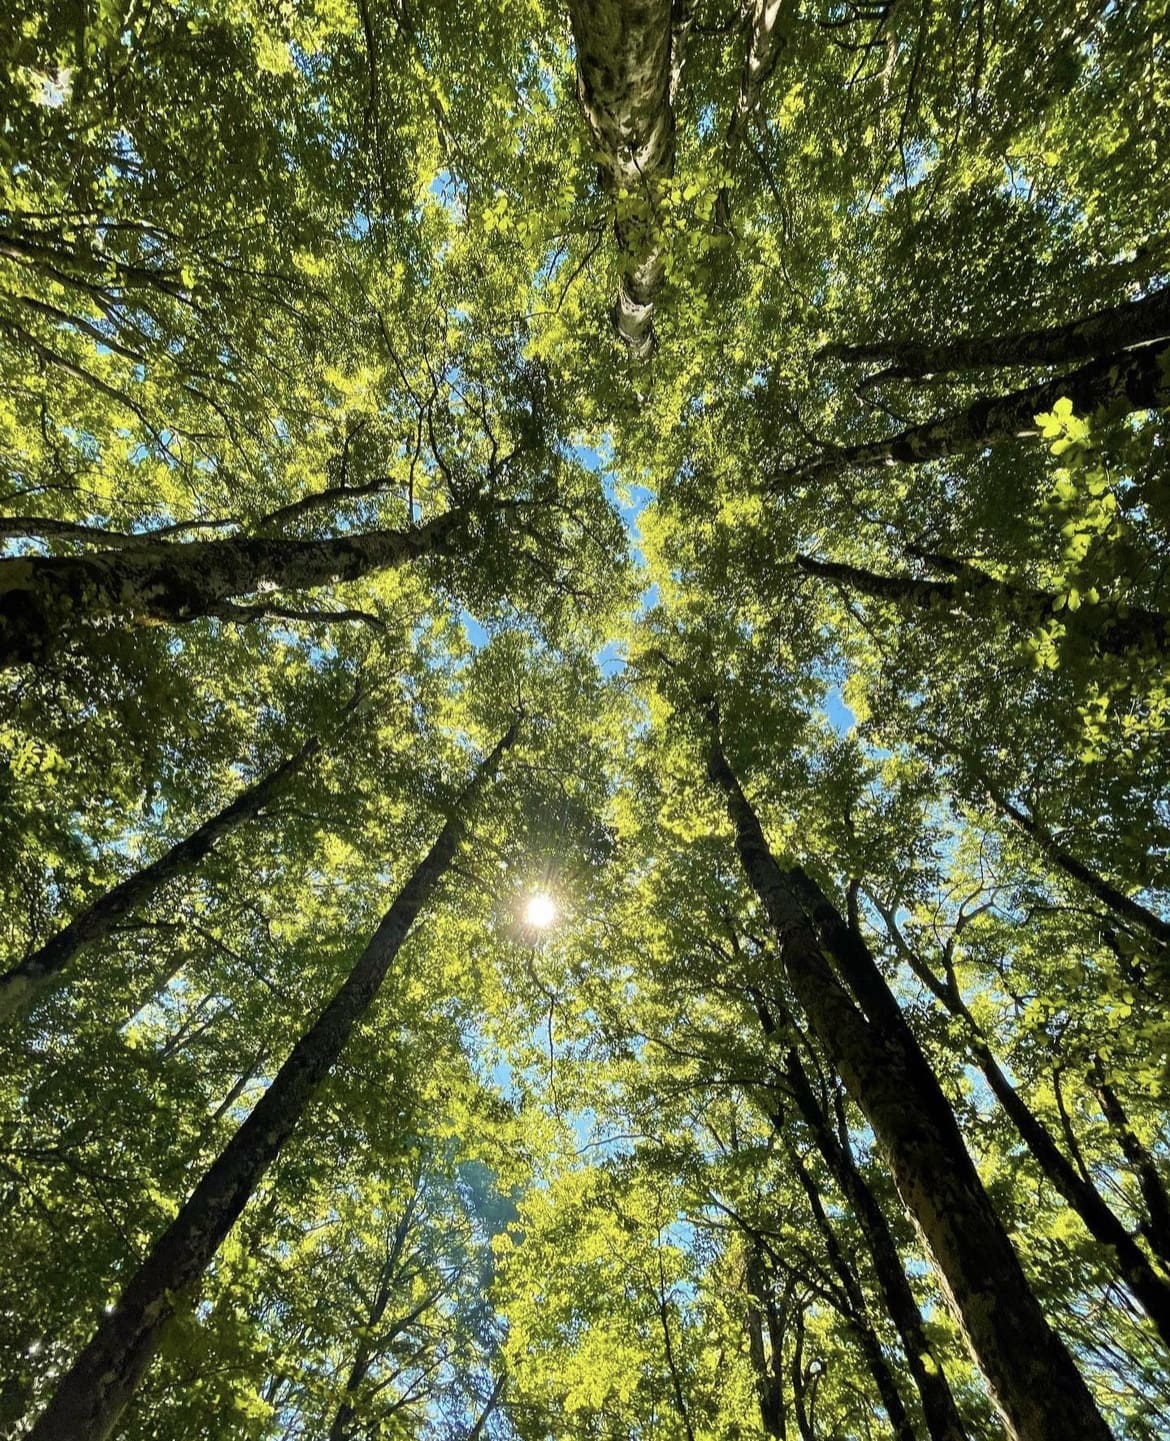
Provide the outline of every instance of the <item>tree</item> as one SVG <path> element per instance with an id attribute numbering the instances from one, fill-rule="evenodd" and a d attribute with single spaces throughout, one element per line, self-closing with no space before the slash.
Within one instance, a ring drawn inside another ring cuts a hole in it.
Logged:
<path id="1" fill-rule="evenodd" d="M 127 1384 L 93 1425 L 138 1441 L 347 1441 L 389 1430 L 401 1441 L 641 1441 L 840 1437 L 908 1441 L 1070 1434 L 1161 1441 L 1170 1423 L 1167 1071 L 1170 482 L 1166 374 L 1170 110 L 1164 22 L 1154 8 L 1036 0 L 962 4 L 496 0 L 490 5 L 173 3 L 52 8 L 0 18 L 0 659 L 0 973 L 70 963 L 0 1035 L 0 1430 L 44 1436 L 88 1365 Z M 424 924 L 357 955 L 434 841 L 470 771 L 522 710 L 504 784 L 476 793 L 473 844 L 446 854 Z M 338 725 L 358 689 L 361 724 Z"/>
<path id="2" fill-rule="evenodd" d="M 43 945 L 0 977 L 0 1011 L 6 1018 L 30 1006 L 40 991 L 58 980 L 84 946 L 106 935 L 165 883 L 197 866 L 219 840 L 238 826 L 257 817 L 279 795 L 291 778 L 319 752 L 322 742 L 313 736 L 293 755 L 237 795 L 230 804 L 157 859 L 98 898 Z"/>
<path id="3" fill-rule="evenodd" d="M 151 1358 L 180 1293 L 200 1276 L 342 1051 L 351 1032 L 373 1000 L 422 906 L 452 863 L 476 797 L 516 739 L 518 720 L 507 730 L 456 799 L 442 831 L 410 877 L 338 991 L 301 1038 L 245 1122 L 197 1186 L 167 1231 L 160 1237 L 99 1330 L 57 1388 L 30 1435 L 52 1436 L 66 1426 L 79 1436 L 108 1436 Z"/>
<path id="4" fill-rule="evenodd" d="M 767 846 L 760 824 L 726 759 L 714 724 L 708 759 L 708 774 L 726 795 L 740 859 L 776 933 L 787 978 L 814 1029 L 887 1152 L 902 1198 L 924 1234 L 963 1321 L 969 1341 L 1011 1431 L 1018 1436 L 1109 1435 L 1067 1353 L 1047 1326 L 968 1157 L 947 1103 L 860 938 L 851 934 L 830 910 L 826 941 L 819 940 L 806 914 L 803 877 L 785 877 Z M 1063 1376 L 1068 1390 L 1060 1399 L 1042 1398 L 1042 1377 Z M 854 994 L 852 999 L 832 972 L 820 947 L 827 943 Z"/>

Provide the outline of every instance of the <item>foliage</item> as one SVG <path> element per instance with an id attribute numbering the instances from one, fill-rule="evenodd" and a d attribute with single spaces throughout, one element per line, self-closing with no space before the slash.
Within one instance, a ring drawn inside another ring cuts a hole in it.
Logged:
<path id="1" fill-rule="evenodd" d="M 136 1438 L 555 1438 L 937 1437 L 855 1186 L 867 1189 L 918 1312 L 925 1369 L 942 1372 L 969 1438 L 1003 1435 L 1003 1422 L 877 1138 L 798 1005 L 707 768 L 711 716 L 780 863 L 803 869 L 867 946 L 940 1083 L 1033 1289 L 1119 1441 L 1154 1441 L 1170 1427 L 1170 1338 L 1024 1132 L 1030 1118 L 1170 1288 L 1170 870 L 1170 471 L 1167 466 L 1170 105 L 1165 26 L 1150 7 L 1036 1 L 690 6 L 673 108 L 674 168 L 648 195 L 613 191 L 582 118 L 568 10 L 524 0 L 488 6 L 103 0 L 0 17 L 0 640 L 31 628 L 30 579 L 106 567 L 112 601 L 77 586 L 36 654 L 0 673 L 0 970 L 13 965 L 316 734 L 323 748 L 277 799 L 79 955 L 66 980 L 0 1032 L 0 1428 L 25 1435 L 83 1345 L 360 954 L 473 769 L 518 714 L 522 728 L 457 857 L 343 1056 L 176 1319 L 117 1433 Z M 632 226 L 663 261 L 649 361 L 625 351 L 609 319 Z M 213 601 L 160 611 L 189 546 L 266 557 Z M 302 583 L 292 562 L 389 535 L 407 546 L 447 516 L 442 542 Z M 1103 352 L 1083 339 L 1083 321 L 1129 304 L 1155 319 Z M 754 26 L 777 13 L 780 45 L 758 92 L 743 89 Z M 995 405 L 1043 383 L 1057 398 L 1006 427 Z M 981 356 L 931 368 L 911 357 L 973 342 Z M 1074 371 L 1099 366 L 1099 403 L 1076 405 Z M 547 931 L 525 919 L 534 892 L 557 907 Z M 825 1124 L 800 1109 L 798 1064 Z M 899 438 L 931 424 L 930 455 Z M 854 1167 L 849 1192 L 826 1133 Z"/>

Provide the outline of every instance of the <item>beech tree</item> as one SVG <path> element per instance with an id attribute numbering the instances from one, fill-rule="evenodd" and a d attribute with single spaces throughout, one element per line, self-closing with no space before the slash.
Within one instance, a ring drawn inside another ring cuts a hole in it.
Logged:
<path id="1" fill-rule="evenodd" d="M 1161 1441 L 1170 1426 L 1170 1053 L 1168 319 L 1170 131 L 1165 22 L 1155 8 L 1028 0 L 962 4 L 497 0 L 489 5 L 171 3 L 38 8 L 0 21 L 0 821 L 0 1430 L 17 1437 L 452 1441 L 743 1441 L 750 1436 L 861 1441 Z"/>
<path id="2" fill-rule="evenodd" d="M 296 1045 L 255 1108 L 157 1242 L 94 1337 L 62 1381 L 31 1434 L 54 1435 L 66 1428 L 79 1436 L 108 1436 L 150 1359 L 173 1303 L 168 1300 L 200 1276 L 343 1049 L 350 1033 L 374 998 L 422 906 L 450 866 L 477 794 L 515 741 L 518 722 L 513 723 L 457 798 L 439 837 L 416 867 L 343 984 Z"/>

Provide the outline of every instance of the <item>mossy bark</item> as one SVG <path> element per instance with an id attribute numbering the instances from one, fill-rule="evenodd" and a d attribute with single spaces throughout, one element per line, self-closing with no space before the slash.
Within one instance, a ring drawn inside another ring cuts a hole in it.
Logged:
<path id="1" fill-rule="evenodd" d="M 469 512 L 456 508 L 424 524 L 401 531 L 381 531 L 312 540 L 244 536 L 186 543 L 148 542 L 118 549 L 68 557 L 22 557 L 0 560 L 0 667 L 41 662 L 74 637 L 85 625 L 122 617 L 133 623 L 184 623 L 201 616 L 213 616 L 234 597 L 273 590 L 298 590 L 338 584 L 450 549 L 468 522 Z"/>
<path id="2" fill-rule="evenodd" d="M 1076 414 L 1089 417 L 1103 413 L 1111 417 L 1170 404 L 1170 340 L 1160 342 L 1094 361 L 1065 375 L 1002 395 L 982 396 L 968 406 L 879 441 L 830 448 L 809 463 L 780 473 L 772 484 L 778 492 L 793 482 L 828 479 L 850 468 L 921 464 L 955 454 L 994 446 L 1012 439 L 1039 435 L 1035 416 L 1051 412 L 1059 399 L 1069 399 Z"/>
<path id="3" fill-rule="evenodd" d="M 638 359 L 647 359 L 655 349 L 654 306 L 665 277 L 665 260 L 658 223 L 661 184 L 673 174 L 675 151 L 675 123 L 671 104 L 673 19 L 671 0 L 569 0 L 576 53 L 579 101 L 591 136 L 606 189 L 614 193 L 619 209 L 614 227 L 623 265 L 612 317 L 619 337 Z"/>
<path id="4" fill-rule="evenodd" d="M 1110 355 L 1170 337 L 1170 286 L 1142 297 L 1106 308 L 1077 321 L 1013 334 L 963 338 L 935 345 L 904 339 L 868 343 L 829 345 L 819 355 L 848 362 L 887 360 L 892 364 L 865 380 L 866 387 L 888 380 L 919 379 L 965 370 L 1012 366 L 1069 364 L 1090 358 Z"/>

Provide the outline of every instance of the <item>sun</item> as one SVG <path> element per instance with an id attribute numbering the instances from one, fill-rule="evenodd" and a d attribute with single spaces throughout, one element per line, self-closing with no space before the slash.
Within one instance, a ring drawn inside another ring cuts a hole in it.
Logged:
<path id="1" fill-rule="evenodd" d="M 525 919 L 528 925 L 538 929 L 547 929 L 557 919 L 557 907 L 551 896 L 543 892 L 534 893 L 528 900 L 525 909 Z"/>

